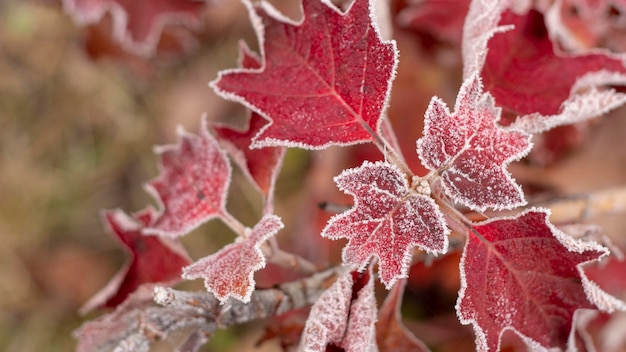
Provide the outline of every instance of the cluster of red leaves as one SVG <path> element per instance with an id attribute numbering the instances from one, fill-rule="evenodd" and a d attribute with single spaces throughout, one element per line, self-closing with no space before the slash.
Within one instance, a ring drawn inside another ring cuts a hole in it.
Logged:
<path id="1" fill-rule="evenodd" d="M 509 164 L 526 156 L 532 148 L 531 136 L 590 119 L 626 103 L 626 96 L 614 88 L 626 84 L 624 57 L 602 51 L 574 54 L 559 54 L 545 24 L 545 13 L 526 2 L 500 1 L 475 1 L 447 15 L 433 11 L 441 1 L 424 1 L 420 11 L 404 11 L 404 21 L 436 30 L 445 22 L 453 26 L 443 38 L 463 45 L 465 79 L 460 88 L 453 113 L 439 97 L 434 97 L 424 115 L 424 133 L 416 142 L 416 154 L 430 174 L 415 176 L 394 146 L 392 131 L 382 125 L 398 60 L 395 42 L 382 39 L 375 17 L 373 0 L 356 0 L 343 12 L 326 0 L 302 0 L 303 20 L 296 22 L 286 18 L 266 2 L 245 2 L 258 35 L 261 59 L 242 46 L 239 68 L 223 71 L 210 86 L 224 98 L 241 103 L 251 110 L 249 125 L 244 131 L 221 125 L 213 126 L 215 138 L 204 121 L 199 136 L 180 131 L 180 144 L 156 149 L 161 158 L 161 175 L 146 186 L 160 203 L 160 212 L 138 217 L 141 224 L 127 225 L 119 213 L 107 213 L 106 219 L 115 234 L 136 254 L 128 270 L 107 289 L 107 298 L 97 303 L 111 306 L 120 302 L 142 282 L 168 282 L 181 273 L 185 279 L 204 278 L 207 289 L 223 303 L 232 297 L 247 303 L 255 288 L 254 273 L 265 266 L 266 259 L 260 247 L 284 226 L 273 212 L 273 187 L 286 147 L 314 149 L 373 142 L 389 158 L 344 171 L 334 179 L 339 189 L 353 197 L 354 207 L 331 218 L 321 236 L 349 240 L 343 251 L 343 264 L 350 268 L 313 304 L 299 344 L 304 351 L 392 349 L 427 350 L 403 327 L 398 315 L 405 281 L 415 248 L 437 256 L 448 251 L 449 226 L 467 235 L 460 266 L 461 286 L 456 307 L 460 323 L 473 325 L 478 351 L 499 350 L 503 334 L 511 330 L 533 350 L 564 349 L 574 338 L 575 313 L 580 309 L 625 310 L 626 306 L 598 269 L 583 269 L 610 254 L 608 249 L 592 241 L 576 239 L 561 231 L 548 221 L 548 209 L 533 208 L 509 217 L 495 217 L 483 222 L 472 222 L 454 208 L 458 205 L 480 212 L 518 209 L 527 203 L 521 188 L 506 169 Z M 186 257 L 168 244 L 212 218 L 220 218 L 239 235 L 234 243 L 190 265 Z M 231 173 L 227 152 L 265 198 L 264 217 L 251 229 L 243 227 L 225 208 Z M 96 2 L 84 20 L 99 17 L 106 7 L 113 13 L 129 7 L 120 2 Z M 375 273 L 390 292 L 379 313 L 374 292 Z M 148 40 L 145 27 L 128 27 L 129 38 Z M 172 260 L 162 271 L 147 265 L 158 255 Z M 175 14 L 164 1 L 154 8 Z M 65 5 L 73 12 L 80 6 L 68 0 Z M 154 14 L 146 21 L 148 28 L 156 23 Z M 183 8 L 182 13 L 194 13 L 196 8 Z"/>

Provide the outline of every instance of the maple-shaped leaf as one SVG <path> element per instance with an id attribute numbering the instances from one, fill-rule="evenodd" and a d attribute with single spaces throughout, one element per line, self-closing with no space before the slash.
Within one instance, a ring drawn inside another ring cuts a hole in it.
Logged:
<path id="1" fill-rule="evenodd" d="M 371 270 L 361 274 L 347 271 L 338 278 L 334 284 L 321 295 L 312 307 L 301 338 L 300 350 L 306 352 L 322 352 L 330 350 L 329 347 L 340 348 L 347 352 L 376 351 L 375 326 L 377 315 L 376 301 Z"/>
<path id="2" fill-rule="evenodd" d="M 388 98 L 391 84 L 397 62 L 395 42 L 383 42 L 371 14 L 372 0 L 355 0 L 345 13 L 341 13 L 329 1 L 303 0 L 304 19 L 298 24 L 284 17 L 268 4 L 262 1 L 251 4 L 247 2 L 253 23 L 257 24 L 263 56 L 263 66 L 258 69 L 238 69 L 223 71 L 210 85 L 224 98 L 240 102 L 272 122 L 255 136 L 253 146 L 291 146 L 318 149 L 331 145 L 346 145 L 372 141 L 377 133 Z"/>
<path id="3" fill-rule="evenodd" d="M 461 261 L 461 288 L 456 306 L 458 317 L 463 324 L 472 324 L 476 335 L 476 343 L 478 351 L 495 351 L 500 349 L 500 340 L 505 331 L 510 330 L 516 333 L 534 350 L 547 350 L 553 348 L 564 348 L 571 330 L 574 312 L 580 308 L 594 308 L 585 295 L 588 288 L 581 264 L 595 261 L 608 253 L 607 249 L 594 242 L 586 242 L 572 238 L 561 232 L 548 222 L 548 209 L 533 208 L 515 217 L 493 219 L 474 225 L 469 233 Z"/>
<path id="4" fill-rule="evenodd" d="M 512 117 L 519 116 L 518 126 L 532 133 L 542 132 L 558 126 L 575 123 L 601 115 L 626 103 L 626 94 L 616 92 L 611 86 L 626 86 L 626 69 L 623 58 L 612 56 L 605 52 L 597 52 L 580 55 L 557 55 L 546 28 L 543 15 L 537 11 L 532 9 L 524 15 L 518 15 L 508 9 L 501 14 L 500 26 L 513 25 L 514 29 L 496 35 L 488 41 L 486 59 L 481 74 L 486 90 L 492 94 L 498 106 L 502 107 L 506 115 Z"/>
<path id="5" fill-rule="evenodd" d="M 100 22 L 107 14 L 111 16 L 112 26 L 112 36 L 125 50 L 141 56 L 150 56 L 154 53 L 164 27 L 168 25 L 181 25 L 191 28 L 196 28 L 200 23 L 200 16 L 205 6 L 204 1 L 184 0 L 154 0 L 146 1 L 136 0 L 132 1 L 126 0 L 63 0 L 64 10 L 69 13 L 78 25 L 88 25 Z"/>
<path id="6" fill-rule="evenodd" d="M 231 296 L 248 303 L 255 286 L 254 272 L 265 267 L 266 261 L 260 247 L 267 239 L 275 235 L 283 226 L 279 217 L 274 215 L 265 215 L 255 227 L 247 230 L 244 237 L 239 237 L 235 242 L 224 247 L 214 254 L 201 259 L 183 269 L 183 278 L 189 280 L 201 278 L 205 280 L 205 285 L 208 291 L 212 293 L 223 303 Z"/>
<path id="7" fill-rule="evenodd" d="M 248 127 L 242 131 L 227 126 L 219 125 L 214 125 L 214 129 L 217 137 L 222 143 L 233 159 L 241 168 L 244 173 L 261 192 L 266 197 L 271 195 L 280 166 L 285 153 L 285 148 L 281 147 L 267 147 L 259 149 L 250 149 L 251 141 L 268 122 L 257 113 L 251 112 Z M 243 42 L 240 46 L 240 66 L 244 68 L 257 68 L 261 66 L 259 59 L 255 56 Z"/>
<path id="8" fill-rule="evenodd" d="M 144 233 L 172 237 L 182 236 L 201 224 L 213 218 L 223 216 L 226 212 L 225 207 L 226 197 L 231 175 L 231 167 L 224 151 L 221 150 L 217 142 L 206 129 L 207 119 L 203 118 L 199 136 L 185 132 L 181 127 L 178 131 L 180 141 L 178 145 L 161 146 L 155 149 L 161 155 L 160 176 L 146 184 L 147 191 L 160 201 L 163 207 L 161 216 L 150 226 L 144 229 Z"/>
<path id="9" fill-rule="evenodd" d="M 131 218 L 119 209 L 103 212 L 103 219 L 109 232 L 125 247 L 130 254 L 130 260 L 114 277 L 111 281 L 81 308 L 82 313 L 101 306 L 108 307 L 115 307 L 125 300 L 128 295 L 133 292 L 141 285 L 145 283 L 154 283 L 167 284 L 179 281 L 182 272 L 182 268 L 190 264 L 190 260 L 183 247 L 178 243 L 170 239 L 142 235 L 142 229 L 152 223 L 157 216 L 155 211 L 150 207 Z"/>
<path id="10" fill-rule="evenodd" d="M 402 297 L 406 284 L 406 280 L 402 280 L 400 283 L 395 285 L 389 293 L 379 311 L 379 316 L 376 327 L 377 340 L 378 348 L 383 352 L 424 352 L 429 351 L 428 347 L 403 325 L 400 310 L 402 301 Z"/>
<path id="11" fill-rule="evenodd" d="M 531 148 L 530 135 L 521 131 L 501 127 L 497 123 L 500 118 L 500 109 L 495 107 L 493 100 L 488 93 L 483 93 L 481 81 L 477 74 L 473 74 L 461 86 L 457 99 L 454 113 L 451 113 L 445 103 L 436 96 L 432 99 L 425 114 L 424 136 L 417 141 L 417 152 L 424 166 L 438 173 L 441 177 L 441 183 L 446 194 L 455 200 L 475 210 L 483 211 L 488 208 L 501 209 L 510 209 L 526 204 L 521 188 L 505 169 L 507 164 L 526 155 Z"/>
<path id="12" fill-rule="evenodd" d="M 447 230 L 443 216 L 435 202 L 428 196 L 409 189 L 407 181 L 399 168 L 394 165 L 384 162 L 371 163 L 366 161 L 360 167 L 343 171 L 335 180 L 339 188 L 344 192 L 353 196 L 355 204 L 353 208 L 330 219 L 321 236 L 333 239 L 346 238 L 350 240 L 343 250 L 343 263 L 357 265 L 360 270 L 364 269 L 373 255 L 379 258 L 379 274 L 382 281 L 389 290 L 397 279 L 406 277 L 412 254 L 412 249 L 416 246 L 425 251 L 436 254 L 446 252 L 448 245 Z"/>

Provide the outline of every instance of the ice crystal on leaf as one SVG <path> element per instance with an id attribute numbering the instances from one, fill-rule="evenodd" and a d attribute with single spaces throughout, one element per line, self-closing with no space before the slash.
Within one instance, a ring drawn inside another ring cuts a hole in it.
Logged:
<path id="1" fill-rule="evenodd" d="M 493 219 L 473 226 L 473 230 L 468 232 L 468 238 L 461 260 L 461 287 L 456 307 L 459 318 L 463 324 L 472 324 L 476 335 L 476 344 L 479 351 L 499 351 L 501 335 L 507 330 L 515 331 L 533 350 L 557 348 L 564 349 L 569 336 L 575 311 L 580 308 L 594 308 L 587 298 L 586 292 L 590 289 L 581 264 L 596 261 L 608 253 L 607 249 L 594 242 L 585 242 L 565 235 L 547 221 L 548 210 L 534 208 L 513 218 Z"/>
<path id="2" fill-rule="evenodd" d="M 389 290 L 398 278 L 406 277 L 412 254 L 412 249 L 416 246 L 426 251 L 437 254 L 445 252 L 448 245 L 447 235 L 448 231 L 441 213 L 435 202 L 430 197 L 411 190 L 402 172 L 394 165 L 383 162 L 372 163 L 365 161 L 361 167 L 345 170 L 339 176 L 335 177 L 335 181 L 341 190 L 354 197 L 355 205 L 349 211 L 332 217 L 322 232 L 322 236 L 333 239 L 345 238 L 349 240 L 343 251 L 343 263 L 357 265 L 362 271 L 373 255 L 379 258 L 379 276 Z"/>
<path id="3" fill-rule="evenodd" d="M 391 83 L 397 62 L 395 43 L 382 41 L 371 15 L 371 0 L 355 0 L 345 13 L 341 13 L 329 1 L 303 0 L 304 17 L 300 23 L 295 23 L 281 15 L 266 2 L 247 3 L 258 33 L 263 53 L 263 66 L 258 69 L 243 68 L 221 72 L 219 78 L 210 84 L 224 98 L 241 102 L 272 122 L 254 137 L 254 146 L 283 145 L 318 149 L 331 145 L 346 145 L 372 141 L 374 131 L 378 131 L 381 118 L 387 103 Z"/>
<path id="4" fill-rule="evenodd" d="M 225 213 L 226 196 L 231 176 L 231 167 L 225 154 L 220 148 L 216 140 L 209 133 L 206 128 L 206 120 L 203 118 L 200 135 L 191 134 L 179 129 L 178 133 L 180 140 L 178 145 L 161 146 L 156 149 L 161 157 L 161 174 L 146 185 L 147 190 L 159 200 L 163 207 L 162 214 L 155 223 L 144 229 L 144 233 L 173 237 L 182 236 L 201 224 L 213 218 L 221 216 Z"/>
<path id="5" fill-rule="evenodd" d="M 136 0 L 132 1 L 118 0 L 63 0 L 64 9 L 73 17 L 74 21 L 80 25 L 94 24 L 102 20 L 108 13 L 111 17 L 112 25 L 112 36 L 127 51 L 144 56 L 149 56 L 154 53 L 163 29 L 167 25 L 182 24 L 189 27 L 197 27 L 200 23 L 200 15 L 205 6 L 204 2 L 189 0 L 154 0 L 146 1 Z"/>
<path id="6" fill-rule="evenodd" d="M 524 156 L 530 149 L 530 136 L 524 132 L 504 128 L 497 125 L 500 115 L 500 109 L 495 107 L 493 100 L 488 93 L 483 93 L 480 78 L 475 74 L 467 79 L 459 90 L 454 113 L 450 112 L 444 102 L 435 96 L 432 100 L 425 114 L 424 136 L 417 141 L 417 152 L 424 165 L 431 170 L 437 171 L 441 177 L 441 183 L 446 194 L 455 200 L 474 209 L 482 211 L 488 208 L 501 209 L 510 209 L 526 204 L 522 191 L 505 169 L 507 164 Z"/>
<path id="7" fill-rule="evenodd" d="M 183 278 L 190 280 L 201 278 L 205 280 L 205 285 L 208 291 L 212 293 L 223 303 L 231 296 L 244 302 L 248 302 L 255 286 L 255 282 L 253 276 L 255 271 L 265 267 L 266 261 L 260 247 L 267 239 L 275 235 L 283 226 L 280 218 L 274 215 L 265 215 L 253 229 L 249 230 L 244 238 L 238 238 L 235 243 L 227 245 L 214 254 L 203 258 L 183 269 Z"/>
<path id="8" fill-rule="evenodd" d="M 312 307 L 302 335 L 300 350 L 306 352 L 322 352 L 327 351 L 327 347 L 331 345 L 342 348 L 347 352 L 377 351 L 375 336 L 375 325 L 377 317 L 377 311 L 373 280 L 371 270 L 362 274 L 348 271 L 339 277 L 333 285 L 323 293 Z"/>
<path id="9" fill-rule="evenodd" d="M 179 281 L 183 267 L 189 264 L 190 260 L 183 247 L 178 243 L 170 239 L 142 235 L 141 231 L 145 226 L 149 226 L 157 217 L 156 212 L 150 207 L 131 218 L 120 209 L 103 212 L 103 219 L 109 231 L 130 253 L 131 257 L 129 262 L 112 278 L 110 282 L 80 309 L 84 312 L 101 306 L 108 307 L 115 307 L 121 303 L 143 283 L 154 283 L 167 284 Z"/>

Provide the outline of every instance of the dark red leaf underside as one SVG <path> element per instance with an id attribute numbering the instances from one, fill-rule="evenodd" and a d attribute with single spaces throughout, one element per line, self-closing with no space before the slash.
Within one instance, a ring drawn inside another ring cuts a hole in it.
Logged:
<path id="1" fill-rule="evenodd" d="M 262 69 L 239 69 L 221 72 L 219 78 L 211 84 L 217 92 L 225 98 L 241 102 L 272 122 L 254 138 L 255 146 L 275 145 L 321 148 L 331 145 L 348 145 L 372 140 L 372 131 L 378 131 L 381 117 L 386 104 L 397 60 L 394 43 L 382 41 L 371 19 L 370 9 L 371 5 L 368 0 L 356 0 L 343 15 L 329 3 L 316 0 L 303 0 L 304 19 L 297 24 L 277 15 L 277 11 L 265 3 L 250 5 L 251 17 L 258 17 L 264 27 L 262 33 L 263 65 Z"/>
<path id="2" fill-rule="evenodd" d="M 225 208 L 226 196 L 231 175 L 231 168 L 225 153 L 220 149 L 216 140 L 206 131 L 206 122 L 203 118 L 200 136 L 187 133 L 179 129 L 180 144 L 161 147 L 156 150 L 161 156 L 160 175 L 146 185 L 147 190 L 157 198 L 163 206 L 162 215 L 149 227 L 144 229 L 144 233 L 160 235 L 170 237 L 179 237 L 189 232 L 201 224 L 213 218 L 221 216 L 226 212 Z"/>
<path id="3" fill-rule="evenodd" d="M 521 116 L 536 113 L 547 116 L 559 114 L 562 103 L 570 96 L 573 84 L 583 75 L 602 70 L 625 74 L 626 70 L 621 61 L 602 54 L 592 54 L 576 56 L 557 56 L 545 26 L 543 14 L 531 9 L 526 15 L 517 15 L 510 11 L 503 12 L 500 25 L 514 25 L 515 29 L 495 35 L 488 43 L 488 51 L 485 64 L 481 74 L 486 88 L 494 97 L 497 104 L 503 108 L 507 117 Z"/>
<path id="4" fill-rule="evenodd" d="M 373 255 L 379 258 L 379 273 L 381 280 L 389 290 L 395 281 L 406 276 L 414 247 L 436 254 L 445 252 L 448 245 L 447 235 L 448 231 L 439 208 L 430 197 L 409 190 L 407 182 L 399 169 L 394 165 L 382 162 L 371 163 L 366 161 L 361 167 L 346 170 L 334 179 L 341 190 L 354 197 L 355 205 L 350 211 L 332 217 L 322 232 L 322 236 L 333 239 L 345 238 L 349 240 L 343 251 L 343 263 L 356 265 L 361 269 L 365 268 Z"/>
<path id="5" fill-rule="evenodd" d="M 148 56 L 154 53 L 164 27 L 168 25 L 182 25 L 193 29 L 199 25 L 200 16 L 206 4 L 202 1 L 184 0 L 152 0 L 148 1 L 124 0 L 63 0 L 65 10 L 70 13 L 76 22 L 81 25 L 94 24 L 102 20 L 105 15 L 110 15 L 112 19 L 112 36 L 124 49 L 139 55 Z"/>
<path id="6" fill-rule="evenodd" d="M 488 208 L 503 209 L 510 209 L 526 204 L 520 187 L 505 169 L 509 162 L 522 158 L 530 149 L 530 136 L 524 132 L 502 128 L 497 123 L 500 118 L 500 109 L 495 107 L 492 98 L 483 92 L 480 78 L 475 74 L 466 80 L 460 89 L 457 99 L 454 114 L 450 112 L 445 103 L 435 96 L 432 100 L 425 114 L 424 136 L 417 141 L 417 152 L 424 165 L 431 170 L 437 170 L 441 176 L 441 183 L 447 195 L 456 201 L 475 209 L 482 211 Z"/>
<path id="7" fill-rule="evenodd" d="M 150 236 L 142 236 L 142 229 L 154 221 L 156 215 L 151 207 L 144 211 L 136 215 L 134 219 L 129 217 L 121 210 L 108 211 L 103 214 L 103 218 L 110 233 L 120 241 L 130 254 L 130 261 L 111 281 L 84 306 L 83 312 L 100 306 L 109 307 L 115 307 L 121 303 L 143 283 L 156 283 L 167 284 L 180 281 L 181 269 L 191 263 L 182 246 L 173 240 Z"/>
<path id="8" fill-rule="evenodd" d="M 225 302 L 230 296 L 248 303 L 255 286 L 255 282 L 253 276 L 255 271 L 265 267 L 265 257 L 261 251 L 260 247 L 262 243 L 282 229 L 283 225 L 279 217 L 272 215 L 266 215 L 253 229 L 248 232 L 246 238 L 238 238 L 235 243 L 227 245 L 216 253 L 202 259 L 183 269 L 183 278 L 190 280 L 201 278 L 205 280 L 205 285 L 208 291 L 214 294 L 221 302 Z"/>
<path id="9" fill-rule="evenodd" d="M 564 348 L 571 330 L 574 311 L 580 308 L 594 308 L 588 300 L 583 289 L 580 264 L 596 260 L 606 253 L 606 249 L 593 242 L 583 242 L 572 238 L 560 232 L 547 222 L 546 210 L 532 209 L 514 218 L 496 219 L 473 226 L 474 230 L 469 232 L 461 263 L 462 284 L 456 309 L 462 323 L 474 325 L 477 348 L 481 351 L 498 351 L 502 333 L 508 329 L 515 331 L 532 349 Z"/>

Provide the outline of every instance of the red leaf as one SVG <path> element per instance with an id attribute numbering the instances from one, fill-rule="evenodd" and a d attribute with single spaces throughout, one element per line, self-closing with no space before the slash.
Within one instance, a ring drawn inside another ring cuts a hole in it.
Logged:
<path id="1" fill-rule="evenodd" d="M 263 242 L 277 233 L 283 226 L 280 218 L 274 215 L 265 215 L 253 229 L 247 231 L 245 238 L 238 238 L 235 243 L 227 245 L 216 253 L 202 259 L 183 269 L 183 278 L 189 280 L 201 278 L 205 280 L 205 285 L 208 291 L 212 293 L 223 303 L 231 296 L 248 303 L 255 286 L 254 272 L 265 267 L 266 261 L 260 247 Z"/>
<path id="2" fill-rule="evenodd" d="M 258 149 L 250 149 L 251 141 L 268 122 L 262 118 L 259 114 L 252 112 L 248 126 L 244 131 L 237 130 L 227 126 L 215 125 L 214 129 L 218 138 L 232 157 L 235 162 L 240 166 L 244 173 L 261 192 L 265 196 L 271 195 L 280 166 L 285 153 L 285 148 L 277 147 L 269 147 Z M 241 44 L 240 49 L 240 66 L 244 68 L 257 68 L 261 66 L 260 62 L 248 48 L 245 44 Z"/>
<path id="3" fill-rule="evenodd" d="M 523 116 L 525 121 L 520 121 L 519 126 L 533 133 L 544 131 L 557 126 L 574 123 L 601 115 L 626 103 L 626 95 L 617 92 L 613 89 L 598 89 L 598 87 L 626 85 L 626 70 L 622 58 L 612 57 L 603 52 L 583 55 L 557 56 L 544 23 L 544 16 L 535 10 L 531 10 L 525 15 L 517 15 L 510 11 L 506 11 L 502 14 L 500 25 L 515 25 L 514 29 L 494 36 L 488 43 L 486 61 L 481 73 L 486 88 L 494 97 L 497 104 L 503 108 L 507 116 Z"/>
<path id="4" fill-rule="evenodd" d="M 376 345 L 375 334 L 375 325 L 377 314 L 376 301 L 372 276 L 369 271 L 361 275 L 347 272 L 340 276 L 334 284 L 322 294 L 312 307 L 302 335 L 300 350 L 308 352 L 318 351 L 323 352 L 330 346 L 340 347 L 347 352 L 353 352 L 369 351 Z"/>
<path id="5" fill-rule="evenodd" d="M 361 270 L 365 268 L 373 255 L 379 258 L 379 274 L 382 281 L 389 290 L 397 279 L 406 277 L 412 254 L 413 247 L 417 246 L 425 251 L 437 254 L 445 252 L 448 245 L 447 235 L 448 231 L 445 225 L 444 218 L 435 202 L 429 197 L 409 189 L 407 182 L 400 170 L 394 165 L 382 162 L 371 163 L 366 161 L 361 167 L 345 170 L 334 180 L 342 191 L 353 196 L 355 204 L 351 210 L 331 218 L 322 232 L 322 236 L 333 239 L 345 238 L 349 240 L 343 251 L 343 263 L 358 265 Z"/>
<path id="6" fill-rule="evenodd" d="M 581 264 L 594 261 L 607 254 L 608 250 L 594 242 L 584 242 L 565 235 L 548 222 L 546 209 L 532 209 L 513 218 L 493 219 L 473 226 L 473 231 L 469 232 L 461 263 L 461 288 L 456 308 L 460 321 L 464 324 L 472 324 L 476 335 L 476 343 L 479 351 L 499 350 L 502 334 L 507 330 L 515 331 L 533 350 L 556 348 L 564 348 L 571 330 L 574 311 L 580 308 L 593 308 L 586 296 L 587 287 Z"/>
<path id="7" fill-rule="evenodd" d="M 395 42 L 383 42 L 371 17 L 371 0 L 356 0 L 345 13 L 340 13 L 329 1 L 303 0 L 304 19 L 299 23 L 295 23 L 279 14 L 274 8 L 264 2 L 248 4 L 252 21 L 263 26 L 258 28 L 264 58 L 263 67 L 259 69 L 235 69 L 221 72 L 219 78 L 211 83 L 216 92 L 227 99 L 239 101 L 272 122 L 254 137 L 254 146 L 282 145 L 318 149 L 331 145 L 347 145 L 371 141 L 379 126 L 397 64 Z"/>
<path id="8" fill-rule="evenodd" d="M 424 136 L 417 141 L 417 152 L 424 165 L 431 170 L 436 171 L 441 175 L 441 183 L 446 194 L 454 200 L 470 207 L 475 210 L 483 211 L 488 208 L 501 209 L 510 209 L 526 204 L 520 187 L 505 169 L 509 162 L 522 158 L 531 148 L 529 135 L 520 131 L 503 128 L 497 125 L 500 115 L 500 109 L 495 107 L 491 96 L 487 93 L 483 93 L 480 78 L 475 74 L 466 80 L 460 89 L 455 106 L 455 112 L 451 113 L 444 102 L 435 96 L 432 100 L 425 114 Z"/>
<path id="9" fill-rule="evenodd" d="M 585 273 L 591 284 L 594 289 L 590 291 L 592 295 L 590 298 L 601 310 L 611 313 L 616 310 L 626 311 L 626 259 L 621 252 L 619 255 L 612 255 L 598 263 L 593 263 L 585 267 Z"/>
<path id="10" fill-rule="evenodd" d="M 401 281 L 401 283 L 392 288 L 379 311 L 378 320 L 376 324 L 377 344 L 381 352 L 422 352 L 429 351 L 428 347 L 403 325 L 400 311 L 404 289 L 407 281 Z"/>
<path id="11" fill-rule="evenodd" d="M 206 131 L 206 120 L 203 119 L 199 136 L 187 133 L 182 128 L 178 130 L 180 141 L 178 145 L 161 146 L 155 150 L 161 155 L 161 174 L 146 185 L 146 189 L 158 199 L 163 206 L 163 213 L 156 222 L 144 230 L 144 233 L 172 237 L 182 236 L 208 220 L 222 216 L 226 213 L 225 206 L 227 192 L 231 174 L 231 167 L 225 154 L 219 147 L 218 142 Z"/>
<path id="12" fill-rule="evenodd" d="M 110 233 L 118 239 L 131 255 L 130 261 L 121 269 L 109 283 L 81 308 L 82 313 L 101 306 L 108 307 L 115 307 L 121 303 L 143 283 L 154 283 L 169 284 L 179 281 L 183 266 L 189 265 L 190 261 L 184 249 L 180 244 L 169 239 L 142 235 L 142 229 L 154 221 L 156 215 L 153 208 L 149 208 L 136 215 L 134 219 L 130 217 L 120 210 L 107 211 L 103 213 L 103 218 Z"/>
<path id="13" fill-rule="evenodd" d="M 78 25 L 85 25 L 98 23 L 106 14 L 110 14 L 113 24 L 112 35 L 117 42 L 128 51 L 143 56 L 149 56 L 153 55 L 164 27 L 168 25 L 184 25 L 191 28 L 198 27 L 201 13 L 205 6 L 204 2 L 189 0 L 152 0 L 148 1 L 110 0 L 63 0 L 64 7 Z"/>

